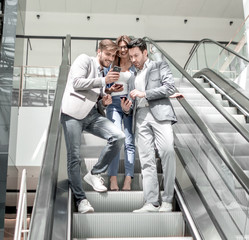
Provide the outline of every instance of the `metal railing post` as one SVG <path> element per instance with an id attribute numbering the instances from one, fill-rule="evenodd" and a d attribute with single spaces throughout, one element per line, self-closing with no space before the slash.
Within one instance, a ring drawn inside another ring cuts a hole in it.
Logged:
<path id="1" fill-rule="evenodd" d="M 27 230 L 27 196 L 26 177 L 26 169 L 23 169 L 22 174 L 20 189 L 19 195 L 18 208 L 16 222 L 15 229 L 14 240 L 19 240 L 21 239 L 21 235 L 22 233 L 24 234 L 23 239 L 26 240 L 27 240 L 27 232 L 28 234 L 29 230 Z M 22 223 L 23 225 L 23 230 L 22 227 Z"/>

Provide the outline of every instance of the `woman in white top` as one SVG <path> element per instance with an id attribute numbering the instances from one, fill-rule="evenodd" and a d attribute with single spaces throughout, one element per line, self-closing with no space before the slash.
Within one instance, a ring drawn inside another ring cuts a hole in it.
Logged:
<path id="1" fill-rule="evenodd" d="M 131 40 L 128 36 L 124 35 L 117 38 L 116 42 L 119 47 L 116 58 L 114 62 L 112 67 L 117 66 L 121 67 L 120 78 L 115 84 L 111 86 L 107 86 L 106 92 L 111 94 L 112 98 L 112 104 L 108 105 L 106 112 L 106 116 L 116 125 L 121 129 L 123 129 L 125 134 L 124 156 L 125 176 L 124 183 L 122 189 L 127 191 L 131 190 L 131 183 L 134 173 L 135 148 L 134 141 L 134 137 L 132 133 L 132 116 L 128 116 L 123 113 L 121 106 L 121 97 L 127 97 L 127 83 L 134 72 L 132 64 L 130 60 L 127 45 Z M 119 166 L 120 154 L 118 154 L 113 160 L 109 166 L 108 170 L 108 174 L 110 177 L 110 190 L 117 191 L 119 190 L 117 179 L 118 170 Z"/>

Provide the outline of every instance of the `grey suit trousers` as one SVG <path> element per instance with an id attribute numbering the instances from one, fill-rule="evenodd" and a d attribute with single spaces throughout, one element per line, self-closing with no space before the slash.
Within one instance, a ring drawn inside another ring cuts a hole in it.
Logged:
<path id="1" fill-rule="evenodd" d="M 176 166 L 174 146 L 173 130 L 172 128 L 171 121 L 157 121 L 150 112 L 149 107 L 145 107 L 143 108 L 137 109 L 136 116 L 136 129 L 135 134 L 136 142 L 138 149 L 142 172 L 143 180 L 143 187 L 144 199 L 146 203 L 159 204 L 159 187 L 154 146 L 156 145 L 161 160 L 163 172 L 164 182 L 164 190 L 162 194 L 162 201 L 165 202 L 171 203 L 173 199 Z"/>

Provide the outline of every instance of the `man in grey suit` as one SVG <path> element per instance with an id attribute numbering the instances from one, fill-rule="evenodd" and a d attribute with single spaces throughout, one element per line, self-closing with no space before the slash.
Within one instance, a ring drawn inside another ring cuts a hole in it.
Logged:
<path id="1" fill-rule="evenodd" d="M 132 211 L 137 213 L 148 212 L 157 212 L 155 211 L 165 212 L 172 211 L 172 205 L 175 177 L 175 156 L 172 124 L 177 121 L 174 111 L 169 99 L 176 91 L 172 74 L 168 65 L 165 61 L 157 62 L 148 60 L 146 42 L 141 39 L 133 39 L 128 45 L 130 58 L 137 70 L 134 77 L 129 83 L 130 100 L 122 100 L 121 104 L 123 111 L 133 115 L 133 129 L 135 133 L 136 142 L 138 149 L 142 172 L 143 180 L 143 188 L 145 204 L 142 208 Z M 164 181 L 164 190 L 162 194 L 162 205 L 159 204 L 159 185 L 157 175 L 157 171 L 155 153 L 155 144 L 161 159 Z"/>
<path id="2" fill-rule="evenodd" d="M 95 164 L 90 172 L 84 176 L 84 180 L 93 187 L 94 191 L 103 192 L 107 191 L 100 174 L 106 171 L 111 161 L 118 153 L 124 141 L 125 136 L 123 132 L 119 129 L 109 120 L 101 115 L 97 109 L 97 102 L 106 84 L 112 83 L 117 81 L 119 77 L 119 73 L 110 70 L 104 78 L 103 73 L 103 68 L 110 66 L 114 59 L 118 47 L 112 40 L 106 39 L 100 42 L 96 57 L 90 57 L 84 54 L 78 56 L 71 66 L 62 102 L 61 113 L 61 121 L 63 126 L 67 150 L 67 159 L 68 179 L 78 207 L 78 212 L 84 213 L 89 212 L 93 212 L 94 210 L 88 201 L 82 186 L 82 181 L 80 171 L 81 160 L 80 156 L 81 138 L 82 131 L 84 130 L 107 140 L 107 144 L 102 151 L 97 163 Z M 105 106 L 112 102 L 110 94 L 102 97 L 102 104 Z"/>

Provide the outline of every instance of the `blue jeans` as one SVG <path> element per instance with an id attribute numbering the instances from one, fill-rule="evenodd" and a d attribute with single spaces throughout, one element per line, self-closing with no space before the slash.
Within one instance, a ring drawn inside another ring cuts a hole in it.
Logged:
<path id="1" fill-rule="evenodd" d="M 107 118 L 111 120 L 118 128 L 122 130 L 122 120 L 123 122 L 125 137 L 125 143 L 124 147 L 125 153 L 125 176 L 129 176 L 133 177 L 134 173 L 134 169 L 135 151 L 134 137 L 132 133 L 132 116 L 128 116 L 123 113 L 121 106 L 120 96 L 113 96 L 112 99 L 112 104 L 108 105 L 106 112 Z M 117 176 L 119 165 L 120 156 L 120 152 L 118 152 L 118 153 L 109 166 L 108 171 L 108 175 L 111 176 Z"/>
<path id="2" fill-rule="evenodd" d="M 67 115 L 62 113 L 61 116 L 61 121 L 63 126 L 64 132 L 67 151 L 67 167 L 69 183 L 76 200 L 77 206 L 80 202 L 80 201 L 86 198 L 86 196 L 82 186 L 82 181 L 80 172 L 81 160 L 80 155 L 81 139 L 81 135 L 84 130 L 91 133 L 96 136 L 100 137 L 107 140 L 107 144 L 102 151 L 99 158 L 97 163 L 93 167 L 91 171 L 92 174 L 99 174 L 105 172 L 111 162 L 120 150 L 124 141 L 125 136 L 123 132 L 119 129 L 109 120 L 98 113 L 96 108 L 94 107 L 87 116 L 83 120 L 78 120 Z"/>

